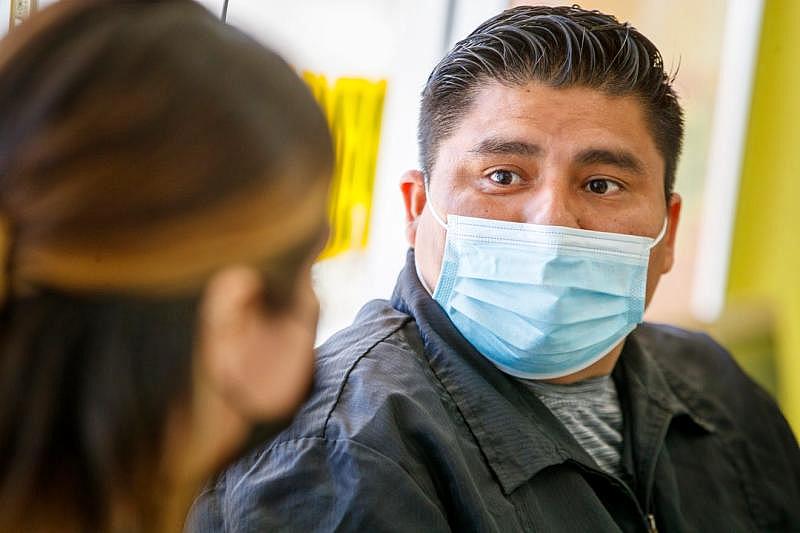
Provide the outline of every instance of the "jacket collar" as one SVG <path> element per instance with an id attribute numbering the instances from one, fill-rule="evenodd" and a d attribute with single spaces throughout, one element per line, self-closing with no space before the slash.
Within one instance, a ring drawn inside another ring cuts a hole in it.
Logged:
<path id="1" fill-rule="evenodd" d="M 665 369 L 660 360 L 665 357 L 669 357 L 669 353 L 674 347 L 660 345 L 649 336 L 647 330 L 654 329 L 652 325 L 646 324 L 639 327 L 628 336 L 614 372 L 614 377 L 623 387 L 628 398 L 633 417 L 642 421 L 647 419 L 657 410 L 664 411 L 675 417 L 685 417 L 688 421 L 706 432 L 714 432 L 718 429 L 713 421 L 713 410 L 708 410 L 706 401 L 701 390 L 689 380 Z"/>
<path id="2" fill-rule="evenodd" d="M 647 410 L 658 409 L 674 416 L 686 416 L 691 423 L 708 432 L 716 432 L 716 427 L 704 411 L 701 393 L 696 384 L 691 383 L 686 379 L 664 370 L 659 362 L 659 357 L 669 357 L 668 353 L 663 353 L 665 347 L 654 344 L 648 337 L 645 330 L 654 326 L 646 324 L 637 328 L 628 337 L 614 372 L 614 376 L 618 383 L 622 385 L 629 398 L 633 416 L 637 415 L 646 419 L 649 414 Z"/>
<path id="3" fill-rule="evenodd" d="M 571 460 L 595 469 L 594 462 L 550 411 L 516 379 L 500 371 L 485 358 L 459 333 L 445 313 L 421 284 L 416 272 L 413 250 L 409 250 L 406 265 L 400 275 L 391 302 L 395 308 L 412 316 L 416 321 L 425 349 L 425 354 L 434 373 L 451 397 L 480 446 L 504 491 L 508 495 L 544 468 Z M 660 419 L 688 412 L 684 404 L 674 395 L 656 366 L 650 363 L 650 355 L 629 337 L 622 356 L 625 361 L 625 381 L 632 380 L 635 384 L 628 395 L 637 405 L 632 409 L 635 417 L 645 417 L 658 410 Z M 651 430 L 647 439 L 647 448 L 655 446 L 652 442 Z"/>
<path id="4" fill-rule="evenodd" d="M 693 426 L 704 432 L 713 432 L 717 428 L 695 409 L 690 408 L 685 399 L 685 392 L 689 389 L 681 378 L 666 374 L 658 363 L 659 357 L 670 357 L 665 351 L 673 347 L 666 345 L 656 346 L 648 342 L 646 330 L 653 327 L 645 325 L 639 327 L 628 336 L 613 373 L 622 404 L 626 427 L 623 459 L 626 470 L 635 475 L 638 489 L 642 492 L 643 501 L 647 501 L 654 482 L 655 466 L 667 433 L 673 422 L 680 421 Z"/>

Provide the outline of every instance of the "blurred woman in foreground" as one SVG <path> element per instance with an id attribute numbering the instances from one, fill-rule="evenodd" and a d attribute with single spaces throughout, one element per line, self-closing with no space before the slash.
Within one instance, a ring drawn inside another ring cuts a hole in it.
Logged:
<path id="1" fill-rule="evenodd" d="M 170 531 L 179 529 L 193 496 L 208 477 L 244 450 L 251 438 L 264 438 L 289 421 L 311 384 L 317 305 L 310 283 L 310 267 L 326 236 L 324 210 L 333 155 L 325 121 L 302 82 L 280 58 L 188 1 L 83 1 L 63 1 L 29 19 L 0 46 L 0 251 L 2 306 L 0 321 L 0 531 Z"/>

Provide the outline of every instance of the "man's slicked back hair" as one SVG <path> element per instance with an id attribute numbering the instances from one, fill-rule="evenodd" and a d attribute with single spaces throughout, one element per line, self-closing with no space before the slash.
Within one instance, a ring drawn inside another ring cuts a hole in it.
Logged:
<path id="1" fill-rule="evenodd" d="M 672 85 L 673 78 L 665 71 L 661 54 L 652 42 L 627 23 L 620 23 L 615 17 L 575 7 L 520 6 L 506 11 L 488 20 L 450 50 L 432 72 L 423 91 L 418 132 L 421 162 L 426 179 L 431 175 L 441 142 L 453 133 L 470 108 L 479 89 L 490 80 L 513 86 L 522 86 L 533 81 L 555 88 L 584 87 L 596 89 L 613 96 L 632 96 L 641 100 L 647 122 L 656 146 L 664 160 L 664 188 L 667 200 L 673 189 L 676 168 L 683 137 L 683 113 Z"/>

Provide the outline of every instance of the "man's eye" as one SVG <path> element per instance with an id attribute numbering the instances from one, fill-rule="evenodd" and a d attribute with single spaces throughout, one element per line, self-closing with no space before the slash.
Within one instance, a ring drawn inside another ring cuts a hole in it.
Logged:
<path id="1" fill-rule="evenodd" d="M 500 169 L 491 172 L 488 176 L 489 180 L 490 180 L 496 184 L 505 186 L 519 183 L 521 181 L 521 177 L 516 173 L 509 170 Z"/>
<path id="2" fill-rule="evenodd" d="M 604 195 L 618 191 L 621 189 L 620 185 L 613 181 L 608 179 L 593 179 L 586 184 L 585 189 L 589 192 L 600 195 Z"/>

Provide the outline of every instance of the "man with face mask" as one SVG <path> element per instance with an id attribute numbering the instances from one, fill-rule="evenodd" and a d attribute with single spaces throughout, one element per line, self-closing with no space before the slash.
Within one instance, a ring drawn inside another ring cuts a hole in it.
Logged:
<path id="1" fill-rule="evenodd" d="M 773 401 L 739 369 L 726 351 L 707 337 L 669 327 L 642 324 L 644 310 L 662 275 L 671 269 L 681 199 L 672 189 L 683 135 L 682 111 L 657 49 L 645 36 L 610 16 L 573 7 L 519 7 L 491 18 L 458 44 L 437 65 L 424 88 L 419 127 L 422 170 L 406 172 L 401 181 L 411 249 L 391 300 L 368 303 L 351 326 L 320 348 L 314 395 L 294 424 L 258 454 L 229 471 L 197 505 L 196 512 L 230 531 L 280 530 L 413 531 L 800 531 L 800 453 L 792 432 Z"/>

